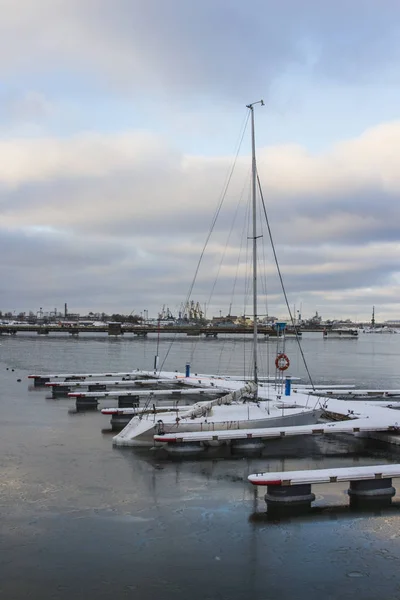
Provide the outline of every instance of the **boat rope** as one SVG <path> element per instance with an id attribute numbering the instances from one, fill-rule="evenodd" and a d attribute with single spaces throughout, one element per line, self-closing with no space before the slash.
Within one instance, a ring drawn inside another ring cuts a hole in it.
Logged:
<path id="1" fill-rule="evenodd" d="M 236 165 L 249 118 L 249 114 L 247 114 L 241 134 L 236 153 L 232 164 L 219 201 L 212 220 L 211 225 L 204 244 L 198 261 L 194 276 L 187 295 L 186 302 L 190 300 L 192 293 L 203 257 L 211 236 L 214 230 L 216 223 L 224 202 Z"/>
<path id="2" fill-rule="evenodd" d="M 235 224 L 238 220 L 239 210 L 242 207 L 244 194 L 248 181 L 246 181 L 238 200 L 233 218 L 231 222 L 231 226 L 219 264 L 217 272 L 207 302 L 207 306 L 209 306 L 213 297 L 229 245 L 231 237 L 233 233 Z M 243 227 L 240 249 L 236 264 L 236 268 L 229 306 L 231 307 L 233 303 L 238 277 L 239 272 L 241 255 L 246 232 Z M 220 347 L 218 366 L 216 373 L 218 374 L 223 372 L 222 359 L 226 356 L 225 349 L 228 340 L 222 340 L 222 343 Z M 195 347 L 193 347 L 191 358 L 192 362 L 194 357 Z M 246 203 L 245 209 L 247 215 L 248 207 Z M 250 177 L 250 171 L 249 169 L 248 180 Z"/>
<path id="3" fill-rule="evenodd" d="M 237 145 L 237 149 L 231 166 L 229 170 L 227 178 L 223 187 L 221 195 L 211 223 L 211 225 L 201 252 L 195 271 L 194 275 L 187 294 L 185 303 L 182 306 L 182 308 L 188 304 L 192 295 L 193 290 L 204 255 L 206 249 L 214 229 L 229 188 L 239 155 L 249 119 L 250 115 L 249 111 L 248 111 L 242 125 L 241 131 Z M 160 373 L 163 369 L 164 365 L 175 341 L 177 334 L 175 334 L 168 347 L 159 369 Z"/>
<path id="4" fill-rule="evenodd" d="M 280 268 L 274 243 L 270 226 L 265 204 L 264 198 L 260 181 L 258 174 L 257 175 L 257 181 L 262 204 L 264 216 L 265 217 L 268 233 L 277 270 L 278 275 L 282 289 L 290 320 L 294 329 L 296 339 L 302 358 L 313 391 L 315 391 L 314 383 L 309 370 L 301 344 L 300 339 L 289 304 L 285 288 L 282 275 Z"/>

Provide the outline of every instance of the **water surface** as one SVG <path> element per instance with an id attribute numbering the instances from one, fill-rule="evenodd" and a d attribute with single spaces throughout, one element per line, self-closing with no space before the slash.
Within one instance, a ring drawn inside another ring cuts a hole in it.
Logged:
<path id="1" fill-rule="evenodd" d="M 156 340 L 115 340 L 104 337 L 73 339 L 19 335 L 14 338 L 2 338 L 0 349 L 0 460 L 2 477 L 0 483 L 0 593 L 8 600 L 32 599 L 147 598 L 183 599 L 192 598 L 219 600 L 318 598 L 398 599 L 400 595 L 399 565 L 400 557 L 400 495 L 389 509 L 355 513 L 348 508 L 347 483 L 315 486 L 317 498 L 312 515 L 273 521 L 268 519 L 262 493 L 247 483 L 247 474 L 262 470 L 283 470 L 369 464 L 400 461 L 397 451 L 359 440 L 351 442 L 344 438 L 293 441 L 271 447 L 270 456 L 256 459 L 227 457 L 223 460 L 188 460 L 178 463 L 158 458 L 155 453 L 112 448 L 108 419 L 99 413 L 73 414 L 71 399 L 47 400 L 44 389 L 28 389 L 27 375 L 32 372 L 99 371 L 152 367 Z M 360 340 L 334 341 L 304 336 L 303 345 L 316 381 L 354 383 L 363 387 L 400 387 L 399 357 L 400 336 L 360 336 Z M 243 345 L 240 340 L 183 340 L 171 348 L 164 368 L 181 370 L 188 358 L 199 372 L 216 371 L 218 366 L 234 374 L 243 368 Z M 295 374 L 305 374 L 293 341 L 286 346 Z M 264 367 L 275 351 L 264 342 L 262 352 Z M 160 358 L 167 353 L 170 341 L 163 341 L 159 348 Z M 251 345 L 246 341 L 247 354 L 249 358 Z M 400 480 L 393 482 L 400 492 Z"/>

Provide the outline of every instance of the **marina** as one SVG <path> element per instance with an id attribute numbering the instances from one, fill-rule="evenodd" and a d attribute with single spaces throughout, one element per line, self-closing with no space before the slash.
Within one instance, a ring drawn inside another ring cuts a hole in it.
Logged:
<path id="1" fill-rule="evenodd" d="M 248 105 L 252 136 L 251 217 L 246 235 L 251 242 L 251 326 L 127 326 L 112 321 L 104 326 L 4 325 L 3 361 L 9 360 L 15 350 L 19 371 L 32 367 L 25 375 L 30 383 L 27 398 L 20 400 L 16 423 L 9 423 L 15 453 L 4 452 L 7 500 L 3 509 L 9 523 L 20 520 L 18 499 L 32 497 L 33 508 L 25 508 L 24 518 L 35 524 L 42 502 L 43 520 L 55 511 L 61 527 L 57 537 L 65 542 L 62 530 L 65 518 L 71 532 L 71 519 L 82 521 L 70 540 L 76 545 L 80 534 L 93 540 L 92 529 L 104 536 L 104 545 L 94 542 L 94 555 L 98 546 L 116 554 L 107 566 L 108 577 L 99 588 L 91 579 L 91 593 L 120 589 L 129 594 L 140 588 L 140 598 L 166 592 L 187 597 L 189 586 L 177 587 L 170 575 L 170 539 L 177 539 L 179 570 L 190 555 L 189 570 L 194 574 L 192 544 L 182 552 L 182 536 L 199 541 L 216 560 L 237 561 L 238 552 L 256 535 L 254 525 L 288 527 L 291 535 L 295 530 L 290 521 L 324 512 L 359 520 L 365 509 L 378 517 L 389 514 L 398 519 L 400 507 L 395 486 L 400 476 L 400 463 L 397 453 L 400 445 L 398 357 L 396 336 L 361 336 L 357 328 L 332 326 L 303 335 L 291 314 L 272 238 L 256 164 L 254 106 L 264 104 L 262 100 Z M 268 233 L 288 311 L 288 321 L 276 320 L 271 331 L 259 319 L 259 263 L 262 232 Z M 249 598 L 249 585 L 257 596 L 271 584 L 264 579 L 265 555 L 261 565 L 255 543 L 245 573 L 231 589 L 231 564 L 221 580 L 221 569 L 216 573 L 218 596 L 222 587 L 226 598 Z M 42 464 L 32 470 L 40 480 L 39 490 L 29 491 L 30 465 L 37 443 Z M 245 532 L 234 555 L 229 553 L 229 543 L 239 535 L 234 510 L 246 520 Z M 121 544 L 125 544 L 125 554 L 143 566 L 132 582 L 130 567 L 121 558 Z M 395 350 L 388 361 L 388 343 L 377 353 L 375 340 L 389 338 Z M 211 508 L 213 517 L 204 544 L 202 518 Z M 320 598 L 320 590 L 310 580 L 307 587 L 308 597 Z M 75 582 L 64 584 L 67 596 L 77 598 Z M 165 563 L 165 549 L 169 557 L 160 587 L 158 573 Z M 117 526 L 120 519 L 130 531 L 126 538 Z M 42 474 L 50 462 L 54 477 Z M 111 418 L 108 429 L 99 423 L 104 417 Z M 23 449 L 15 462 L 16 449 L 23 439 Z M 212 483 L 204 485 L 204 474 L 211 473 Z M 184 490 L 179 484 L 182 471 L 186 476 Z M 260 499 L 257 489 L 266 487 L 267 493 Z M 213 597 L 206 586 L 200 597 Z M 316 485 L 324 491 L 317 496 L 311 488 Z M 287 575 L 286 569 L 278 570 L 278 580 Z M 334 590 L 344 587 L 336 576 Z M 134 334 L 126 346 L 124 333 Z M 370 364 L 361 364 L 364 350 Z M 357 340 L 356 344 L 342 344 L 345 339 Z M 385 456 L 379 454 L 379 444 L 385 447 Z M 13 536 L 13 524 L 4 533 Z M 69 334 L 59 339 L 48 334 Z M 98 350 L 107 350 L 99 361 Z M 303 564 L 298 561 L 304 583 Z M 91 424 L 97 425 L 97 440 Z M 280 582 L 275 591 L 282 596 Z M 230 531 L 228 547 L 224 537 Z M 51 351 L 45 364 L 46 348 Z M 263 583 L 255 585 L 256 576 Z"/>
<path id="2" fill-rule="evenodd" d="M 242 378 L 235 373 L 233 379 L 222 374 L 191 374 L 191 361 L 186 361 L 184 372 L 168 372 L 159 367 L 159 336 L 153 372 L 136 370 L 120 380 L 105 380 L 112 374 L 56 374 L 48 378 L 43 374 L 29 376 L 37 387 L 41 385 L 52 388 L 53 399 L 67 394 L 69 398 L 76 398 L 76 411 L 96 410 L 100 399 L 118 399 L 118 409 L 133 408 L 134 413 L 112 412 L 111 426 L 114 431 L 121 424 L 126 425 L 113 437 L 113 445 L 120 447 L 154 448 L 162 443 L 169 454 L 182 457 L 198 454 L 209 446 L 229 445 L 235 450 L 263 454 L 265 440 L 304 435 L 321 435 L 341 433 L 384 435 L 390 433 L 386 441 L 391 444 L 399 430 L 396 411 L 391 404 L 384 404 L 388 396 L 395 399 L 399 392 L 384 390 L 365 391 L 354 389 L 351 394 L 346 390 L 324 388 L 320 396 L 311 376 L 289 306 L 289 319 L 293 332 L 285 321 L 275 321 L 274 326 L 276 341 L 275 352 L 268 358 L 275 368 L 271 377 L 269 367 L 266 373 L 261 369 L 259 336 L 263 327 L 259 320 L 258 276 L 259 242 L 264 221 L 258 222 L 259 208 L 263 208 L 269 236 L 285 299 L 286 295 L 270 229 L 261 186 L 257 171 L 254 106 L 265 106 L 262 99 L 247 106 L 251 129 L 251 237 L 251 288 L 253 320 L 251 328 L 242 328 L 252 335 L 251 359 L 247 366 L 248 374 Z M 289 372 L 291 362 L 286 349 L 286 333 L 294 333 L 309 381 L 309 385 L 292 389 L 292 376 Z M 198 396 L 204 395 L 204 400 L 197 401 L 181 410 L 175 402 L 175 410 L 160 410 L 153 400 L 165 397 L 176 398 L 180 396 L 186 399 L 189 395 Z M 323 338 L 358 339 L 358 329 L 326 327 L 323 331 Z M 108 323 L 108 334 L 118 336 L 123 334 L 121 323 Z M 142 383 L 145 387 L 152 379 L 156 385 L 145 389 L 137 389 Z M 188 332 L 193 338 L 203 332 L 199 330 Z M 208 326 L 206 338 L 215 335 Z M 325 418 L 334 422 L 319 425 Z M 78 390 L 80 386 L 87 387 L 87 391 Z M 140 399 L 145 401 L 140 411 Z M 156 382 L 159 378 L 164 389 Z M 49 333 L 48 329 L 37 333 Z M 186 388 L 178 391 L 177 386 Z"/>
<path id="3" fill-rule="evenodd" d="M 185 454 L 185 446 L 191 450 L 196 442 L 196 450 L 223 443 L 246 442 L 246 448 L 261 449 L 263 440 L 295 436 L 343 433 L 362 434 L 382 432 L 391 433 L 386 442 L 398 444 L 396 435 L 399 431 L 397 408 L 395 399 L 399 397 L 399 390 L 344 389 L 339 384 L 331 388 L 297 384 L 292 390 L 290 377 L 283 382 L 278 380 L 259 383 L 257 403 L 252 402 L 253 384 L 219 376 L 190 375 L 190 367 L 186 364 L 186 373 L 168 372 L 154 372 L 137 370 L 130 380 L 123 379 L 119 382 L 129 389 L 105 391 L 106 384 L 92 379 L 88 374 L 76 375 L 77 380 L 68 381 L 71 387 L 85 385 L 90 391 L 84 392 L 65 389 L 65 381 L 75 376 L 71 374 L 54 374 L 51 378 L 64 380 L 60 382 L 45 382 L 46 377 L 31 375 L 36 384 L 38 376 L 46 387 L 52 388 L 54 398 L 64 395 L 77 400 L 76 410 L 96 408 L 100 399 L 118 399 L 118 409 L 104 408 L 102 413 L 114 415 L 113 430 L 123 422 L 125 426 L 114 439 L 115 445 L 134 446 L 165 444 L 169 451 L 178 454 L 180 449 Z M 178 404 L 180 398 L 186 399 L 191 396 L 207 396 L 207 400 L 184 406 Z M 311 416 L 313 423 L 297 425 L 292 420 L 301 408 L 306 422 Z M 164 408 L 153 402 L 168 396 L 175 399 L 174 405 Z M 281 414 L 278 418 L 270 415 L 273 397 Z M 216 418 L 215 411 L 224 406 L 227 416 Z M 260 410 L 268 412 L 264 417 L 256 417 L 263 401 L 266 405 Z M 142 432 L 138 435 L 138 426 L 140 431 L 149 431 L 149 437 L 141 441 Z M 319 418 L 334 419 L 331 423 L 317 424 Z M 119 380 L 109 380 L 108 384 L 118 387 Z M 173 417 L 168 422 L 159 418 L 169 414 Z M 242 421 L 241 410 L 247 411 L 247 419 Z M 143 385 L 151 389 L 131 389 Z M 200 425 L 196 427 L 195 422 L 200 417 Z M 170 389 L 160 389 L 158 385 L 163 385 Z M 140 399 L 145 400 L 140 411 Z M 53 392 L 61 388 L 61 394 Z M 276 427 L 278 420 L 281 425 Z"/>
<path id="4" fill-rule="evenodd" d="M 157 339 L 153 371 L 145 370 L 128 371 L 120 378 L 112 371 L 105 373 L 56 373 L 50 376 L 43 373 L 29 375 L 36 387 L 51 388 L 53 399 L 65 397 L 76 399 L 76 412 L 96 411 L 100 400 L 116 400 L 119 407 L 106 407 L 104 414 L 111 415 L 111 431 L 117 431 L 113 438 L 113 446 L 155 449 L 161 446 L 171 458 L 194 458 L 208 449 L 227 445 L 236 455 L 268 456 L 270 442 L 279 443 L 282 439 L 334 435 L 360 436 L 377 435 L 389 445 L 397 445 L 399 426 L 397 419 L 398 413 L 387 400 L 395 401 L 398 391 L 389 389 L 365 390 L 347 385 L 339 376 L 331 389 L 325 385 L 319 391 L 313 381 L 294 321 L 289 308 L 289 325 L 283 320 L 274 323 L 275 343 L 270 352 L 269 334 L 259 319 L 258 277 L 259 243 L 265 222 L 258 223 L 258 215 L 262 206 L 272 249 L 276 257 L 260 182 L 257 174 L 254 107 L 265 103 L 261 100 L 247 106 L 251 129 L 252 167 L 251 172 L 251 265 L 252 327 L 222 327 L 226 333 L 251 333 L 250 361 L 244 360 L 244 372 L 225 373 L 223 369 L 192 373 L 191 369 L 197 344 L 194 344 L 190 359 L 186 358 L 184 370 L 166 371 L 160 364 L 160 334 Z M 267 505 L 298 504 L 310 506 L 315 497 L 310 487 L 317 474 L 310 470 L 307 482 L 283 485 L 281 476 L 278 494 L 268 478 L 261 479 L 268 485 Z M 297 383 L 293 388 L 291 363 L 286 344 L 286 336 L 294 333 L 297 346 L 292 347 L 301 358 L 307 373 L 307 384 Z M 323 339 L 358 339 L 358 329 L 328 327 L 323 330 Z M 209 326 L 190 330 L 177 326 L 173 331 L 195 338 L 204 333 L 206 338 L 215 338 L 220 330 Z M 367 493 L 379 490 L 385 500 L 392 497 L 391 477 L 380 489 L 371 481 Z M 125 331 L 120 323 L 108 323 L 107 336 L 121 337 Z M 350 482 L 353 497 L 362 496 L 367 488 L 357 488 L 358 474 Z M 264 332 L 267 352 L 267 370 L 262 359 L 263 353 L 259 338 Z M 161 332 L 160 325 L 152 330 L 134 329 L 140 338 L 146 338 L 148 333 Z M 159 403 L 163 397 L 176 400 L 163 411 Z M 43 327 L 37 333 L 48 335 L 50 329 Z M 185 406 L 178 405 L 177 398 L 184 398 Z M 192 403 L 186 402 L 191 395 L 197 399 Z M 280 276 L 285 299 L 286 292 Z M 280 274 L 278 260 L 275 266 Z"/>
<path id="5" fill-rule="evenodd" d="M 6 418 L 2 420 L 0 442 L 3 469 L 10 484 L 3 486 L 1 535 L 11 557 L 18 555 L 17 566 L 23 561 L 31 595 L 53 585 L 52 572 L 57 571 L 58 598 L 83 598 L 95 589 L 99 596 L 111 587 L 122 596 L 133 586 L 142 594 L 172 594 L 183 599 L 188 592 L 207 594 L 210 583 L 224 577 L 223 592 L 236 600 L 245 600 L 250 587 L 259 597 L 267 583 L 289 600 L 306 587 L 310 598 L 317 600 L 330 585 L 344 598 L 368 593 L 371 577 L 386 578 L 379 588 L 393 595 L 398 587 L 392 575 L 393 563 L 386 555 L 400 559 L 396 530 L 399 513 L 398 496 L 392 496 L 390 505 L 359 507 L 349 503 L 348 481 L 313 484 L 314 499 L 307 514 L 276 517 L 267 507 L 262 486 L 253 486 L 247 478 L 255 473 L 368 467 L 400 463 L 400 457 L 395 445 L 349 434 L 297 436 L 271 440 L 262 455 L 225 454 L 223 459 L 211 460 L 202 454 L 177 461 L 145 450 L 113 447 L 109 417 L 99 411 L 74 413 L 69 397 L 45 400 L 50 387 L 34 386 L 29 374 L 129 373 L 153 363 L 154 345 L 125 343 L 115 343 L 112 339 L 83 341 L 9 337 L 0 348 L 2 371 L 0 386 Z M 380 336 L 364 336 L 357 343 L 358 353 L 354 355 L 353 345 L 305 338 L 302 343 L 308 359 L 318 373 L 315 384 L 323 391 L 359 390 L 361 382 L 366 391 L 400 389 L 397 361 L 400 350 L 398 336 L 390 336 L 389 343 Z M 172 373 L 194 352 L 193 361 L 200 373 L 210 373 L 219 356 L 218 342 L 204 353 L 201 346 L 181 342 L 174 346 L 165 367 Z M 172 536 L 181 541 L 161 582 L 152 576 L 155 568 L 162 571 Z M 191 569 L 194 562 L 212 570 L 207 582 L 193 574 L 189 581 L 182 575 L 182 563 Z M 2 590 L 14 589 L 20 570 L 8 567 Z M 221 363 L 221 369 L 234 380 L 241 365 L 238 355 L 230 365 Z M 304 377 L 301 365 L 294 351 L 290 353 L 292 373 Z M 275 555 L 292 561 L 292 579 L 281 586 L 287 568 Z M 25 543 L 14 550 L 10 544 L 16 531 L 23 531 Z M 333 565 L 322 581 L 315 573 L 316 566 L 328 563 Z M 267 347 L 260 348 L 260 364 L 267 362 Z M 132 560 L 139 561 L 141 568 L 132 578 Z M 230 340 L 227 352 L 235 358 L 235 343 Z M 281 539 L 297 540 L 282 550 Z M 160 357 L 168 350 L 167 342 L 160 345 Z M 108 574 L 99 581 L 98 572 L 102 567 Z M 392 485 L 398 490 L 398 479 L 393 476 Z M 239 574 L 231 577 L 232 563 Z M 66 552 L 58 546 L 60 536 Z M 364 577 L 350 577 L 355 571 Z M 362 554 L 353 550 L 362 545 Z M 23 381 L 33 384 L 27 390 Z M 299 553 L 298 547 L 309 549 Z"/>
<path id="6" fill-rule="evenodd" d="M 394 445 L 400 444 L 397 404 L 399 389 L 356 389 L 343 384 L 327 385 L 291 383 L 291 377 L 281 378 L 277 368 L 276 381 L 267 376 L 258 386 L 258 399 L 255 404 L 251 399 L 253 390 L 251 382 L 240 381 L 237 376 L 224 376 L 191 375 L 188 363 L 184 374 L 176 371 L 154 372 L 139 370 L 121 373 L 122 379 L 115 379 L 116 373 L 76 374 L 70 373 L 52 374 L 49 381 L 42 375 L 30 375 L 38 388 L 38 379 L 44 387 L 52 389 L 54 398 L 65 397 L 76 399 L 76 410 L 97 409 L 100 399 L 117 400 L 118 407 L 103 408 L 101 413 L 111 417 L 111 429 L 118 432 L 113 441 L 116 446 L 160 446 L 166 448 L 168 455 L 185 456 L 203 453 L 209 446 L 230 445 L 237 451 L 263 454 L 266 441 L 293 437 L 335 435 L 339 434 L 371 436 Z M 174 398 L 174 405 L 163 405 L 162 398 Z M 206 400 L 187 402 L 190 397 L 204 396 Z M 274 401 L 279 413 L 271 415 L 271 405 Z M 117 387 L 120 383 L 124 389 L 106 390 L 106 386 Z M 304 415 L 304 421 L 300 425 L 298 416 L 293 420 L 292 415 Z M 224 416 L 218 417 L 218 411 L 223 409 Z M 75 391 L 65 388 L 67 382 Z M 80 391 L 82 384 L 89 391 Z M 61 388 L 61 394 L 53 392 Z M 195 419 L 200 419 L 198 427 Z"/>
<path id="7" fill-rule="evenodd" d="M 400 239 L 399 2 L 257 2 L 247 5 L 237 0 L 169 1 L 3 0 L 2 5 L 1 169 L 0 436 L 0 599 L 9 600 L 400 600 Z"/>

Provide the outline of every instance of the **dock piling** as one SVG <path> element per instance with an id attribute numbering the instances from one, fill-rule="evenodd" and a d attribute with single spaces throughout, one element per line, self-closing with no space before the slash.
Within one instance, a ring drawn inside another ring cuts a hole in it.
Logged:
<path id="1" fill-rule="evenodd" d="M 392 484 L 392 478 L 386 478 L 384 479 L 371 479 L 355 481 L 350 481 L 350 486 L 348 490 L 348 494 L 350 497 L 350 506 L 354 506 L 358 507 L 361 504 L 368 504 L 372 502 L 383 501 L 389 505 L 393 496 L 395 495 L 396 491 Z"/>
<path id="2" fill-rule="evenodd" d="M 302 484 L 298 485 L 267 485 L 267 492 L 264 497 L 267 504 L 268 509 L 277 507 L 290 505 L 291 507 L 296 506 L 304 508 L 310 508 L 312 503 L 315 499 L 315 494 L 311 492 L 311 484 Z"/>

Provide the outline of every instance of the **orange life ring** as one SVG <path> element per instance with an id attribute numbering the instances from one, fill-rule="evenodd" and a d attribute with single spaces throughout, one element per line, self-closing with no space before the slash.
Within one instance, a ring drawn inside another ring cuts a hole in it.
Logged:
<path id="1" fill-rule="evenodd" d="M 278 370 L 283 371 L 287 369 L 290 365 L 290 361 L 286 354 L 282 353 L 281 353 L 279 354 L 278 354 L 275 360 L 275 365 Z"/>

